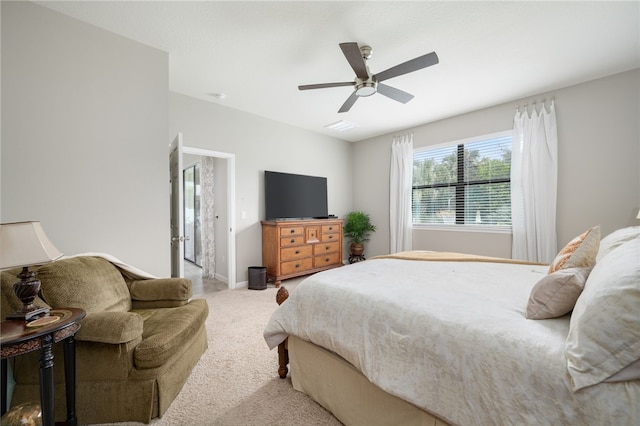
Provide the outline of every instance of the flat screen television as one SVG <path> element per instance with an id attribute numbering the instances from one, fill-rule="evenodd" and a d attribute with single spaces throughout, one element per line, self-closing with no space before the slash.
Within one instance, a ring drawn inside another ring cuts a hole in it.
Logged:
<path id="1" fill-rule="evenodd" d="M 327 178 L 269 171 L 265 171 L 265 219 L 270 220 L 301 219 L 316 218 L 328 218 L 327 188 Z"/>

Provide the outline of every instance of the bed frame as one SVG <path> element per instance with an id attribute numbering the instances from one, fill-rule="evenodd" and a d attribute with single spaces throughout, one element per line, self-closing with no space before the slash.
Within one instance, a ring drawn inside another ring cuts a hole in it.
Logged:
<path id="1" fill-rule="evenodd" d="M 278 373 L 280 378 L 286 378 L 290 366 L 292 384 L 294 389 L 304 393 L 329 411 L 339 420 L 346 425 L 358 425 L 385 426 L 391 424 L 399 424 L 410 426 L 448 426 L 450 423 L 403 400 L 382 390 L 371 382 L 351 364 L 336 354 L 295 336 L 291 336 L 278 345 L 279 364 Z M 277 291 L 276 302 L 281 305 L 289 296 L 287 289 L 283 286 Z"/>

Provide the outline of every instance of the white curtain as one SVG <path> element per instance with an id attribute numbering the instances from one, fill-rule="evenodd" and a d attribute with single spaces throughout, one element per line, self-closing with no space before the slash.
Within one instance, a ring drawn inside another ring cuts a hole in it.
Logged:
<path id="1" fill-rule="evenodd" d="M 557 159 L 557 132 L 555 107 L 552 101 L 548 112 L 543 104 L 538 113 L 534 105 L 530 116 L 525 105 L 522 112 L 517 110 L 514 119 L 511 176 L 512 227 L 513 233 L 512 258 L 544 263 L 551 262 L 557 253 L 556 217 L 558 164 Z"/>
<path id="2" fill-rule="evenodd" d="M 393 138 L 390 173 L 390 252 L 395 253 L 412 249 L 412 222 L 411 201 L 412 181 L 413 159 L 413 133 Z"/>
<path id="3" fill-rule="evenodd" d="M 202 278 L 215 278 L 215 219 L 214 196 L 214 164 L 215 158 L 203 156 L 201 163 L 201 195 L 200 199 L 202 204 L 201 208 L 202 212 L 201 217 L 202 227 L 201 231 L 202 243 Z"/>

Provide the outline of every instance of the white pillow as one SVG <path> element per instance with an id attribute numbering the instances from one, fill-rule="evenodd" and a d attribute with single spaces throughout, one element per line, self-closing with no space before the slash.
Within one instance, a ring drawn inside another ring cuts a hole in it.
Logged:
<path id="1" fill-rule="evenodd" d="M 622 228 L 614 231 L 601 239 L 599 249 L 596 258 L 596 262 L 599 261 L 611 251 L 625 242 L 636 238 L 640 238 L 640 226 L 632 226 L 630 227 Z"/>
<path id="2" fill-rule="evenodd" d="M 588 278 L 583 291 L 577 301 L 572 314 L 565 350 L 568 371 L 572 379 L 574 391 L 599 383 L 640 359 L 640 238 L 636 238 L 622 244 L 611 251 L 594 266 Z"/>

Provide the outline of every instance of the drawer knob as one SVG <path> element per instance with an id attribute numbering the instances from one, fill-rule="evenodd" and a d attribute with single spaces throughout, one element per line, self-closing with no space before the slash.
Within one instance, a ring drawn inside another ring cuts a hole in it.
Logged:
<path id="1" fill-rule="evenodd" d="M 330 234 L 329 239 L 333 239 L 333 235 L 331 235 Z"/>
<path id="2" fill-rule="evenodd" d="M 299 268 L 300 266 L 300 264 L 296 264 L 295 267 L 295 268 Z"/>
<path id="3" fill-rule="evenodd" d="M 291 239 L 290 241 L 292 244 L 295 243 L 295 239 Z"/>
<path id="4" fill-rule="evenodd" d="M 295 233 L 295 231 L 296 230 L 292 229 L 290 231 L 291 234 Z"/>
<path id="5" fill-rule="evenodd" d="M 297 250 L 296 249 L 295 254 L 299 254 L 300 252 L 301 251 Z"/>
<path id="6" fill-rule="evenodd" d="M 333 227 L 329 227 L 330 232 L 332 229 L 333 231 Z"/>
<path id="7" fill-rule="evenodd" d="M 325 257 L 325 262 L 329 262 L 330 260 L 331 259 L 327 257 L 326 259 Z"/>

